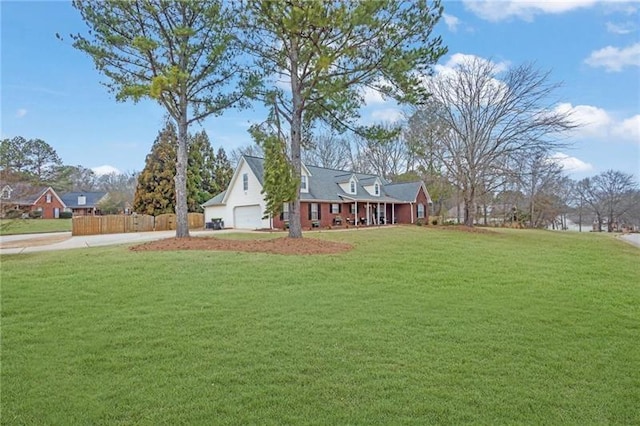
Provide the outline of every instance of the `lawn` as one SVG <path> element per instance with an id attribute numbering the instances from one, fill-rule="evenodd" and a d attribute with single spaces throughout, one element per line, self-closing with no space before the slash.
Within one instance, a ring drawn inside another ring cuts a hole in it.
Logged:
<path id="1" fill-rule="evenodd" d="M 0 234 L 3 235 L 21 234 L 36 233 L 59 232 L 71 231 L 72 223 L 72 219 L 0 219 Z"/>
<path id="2" fill-rule="evenodd" d="M 2 257 L 2 424 L 358 424 L 640 424 L 640 250 L 605 235 L 506 230 L 490 234 L 474 234 L 421 227 L 307 234 L 311 237 L 351 242 L 356 248 L 345 255 L 295 256 L 222 252 L 131 252 L 122 246 Z"/>

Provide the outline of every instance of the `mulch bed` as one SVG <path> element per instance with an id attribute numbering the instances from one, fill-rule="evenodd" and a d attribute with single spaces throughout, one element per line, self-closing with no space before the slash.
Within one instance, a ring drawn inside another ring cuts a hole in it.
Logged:
<path id="1" fill-rule="evenodd" d="M 164 251 L 187 250 L 205 250 L 266 253 L 286 255 L 306 255 L 343 253 L 350 250 L 354 247 L 350 244 L 307 238 L 287 238 L 289 237 L 270 239 L 244 240 L 221 239 L 210 237 L 192 237 L 188 238 L 171 238 L 154 241 L 130 247 L 131 251 Z"/>

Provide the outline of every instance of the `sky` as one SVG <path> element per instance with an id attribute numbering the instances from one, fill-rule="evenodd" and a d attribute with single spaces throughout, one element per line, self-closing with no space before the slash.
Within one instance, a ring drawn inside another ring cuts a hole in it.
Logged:
<path id="1" fill-rule="evenodd" d="M 563 138 L 571 146 L 554 153 L 554 158 L 562 164 L 570 177 L 578 179 L 613 169 L 640 176 L 640 1 L 552 0 L 508 1 L 488 0 L 445 1 L 445 13 L 435 30 L 448 48 L 448 54 L 440 59 L 435 72 L 444 72 L 467 58 L 474 56 L 491 61 L 503 69 L 525 63 L 534 63 L 537 68 L 550 72 L 549 81 L 562 84 L 554 96 L 555 108 L 569 112 L 579 127 Z M 64 164 L 85 166 L 99 172 L 118 170 L 122 172 L 140 171 L 159 131 L 164 125 L 166 114 L 157 103 L 149 101 L 118 103 L 102 83 L 107 79 L 95 69 L 91 58 L 72 47 L 68 36 L 63 42 L 55 36 L 87 31 L 86 26 L 69 1 L 0 1 L 0 124 L 0 138 L 22 137 L 43 139 L 56 150 Z M 248 126 L 266 119 L 264 109 L 257 104 L 253 109 L 227 112 L 219 117 L 207 118 L 202 124 L 214 148 L 223 147 L 228 154 L 234 149 L 251 144 Z M 368 93 L 361 114 L 363 124 L 394 122 L 403 118 L 402 109 L 374 93 Z"/>

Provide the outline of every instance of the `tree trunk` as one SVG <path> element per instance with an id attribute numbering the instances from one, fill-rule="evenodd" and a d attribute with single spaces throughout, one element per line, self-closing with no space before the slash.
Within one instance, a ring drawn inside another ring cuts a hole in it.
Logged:
<path id="1" fill-rule="evenodd" d="M 186 176 L 188 156 L 188 127 L 185 112 L 178 121 L 178 142 L 176 168 L 175 183 L 176 204 L 175 208 L 176 216 L 176 238 L 189 238 L 188 219 L 187 194 L 187 176 Z"/>
<path id="2" fill-rule="evenodd" d="M 475 223 L 476 208 L 475 199 L 475 191 L 476 190 L 472 189 L 464 192 L 466 193 L 463 195 L 464 201 L 464 223 L 466 226 L 473 227 Z"/>
<path id="3" fill-rule="evenodd" d="M 301 216 L 300 205 L 300 186 L 299 182 L 301 174 L 301 142 L 302 120 L 302 108 L 303 110 L 301 90 L 297 65 L 298 61 L 297 42 L 294 38 L 291 42 L 291 78 L 292 100 L 292 111 L 290 132 L 291 138 L 291 150 L 290 148 L 291 161 L 294 172 L 294 179 L 298 180 L 296 195 L 295 199 L 291 202 L 291 208 L 289 224 L 289 238 L 302 238 Z"/>

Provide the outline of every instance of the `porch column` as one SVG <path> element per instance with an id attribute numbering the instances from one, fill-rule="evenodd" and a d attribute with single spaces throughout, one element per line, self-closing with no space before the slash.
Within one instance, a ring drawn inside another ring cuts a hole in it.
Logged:
<path id="1" fill-rule="evenodd" d="M 395 224 L 395 203 L 392 203 L 392 222 L 390 223 Z"/>
<path id="2" fill-rule="evenodd" d="M 358 205 L 357 201 L 355 201 L 355 206 L 354 221 L 355 223 L 353 224 L 357 227 L 359 226 L 359 222 Z"/>
<path id="3" fill-rule="evenodd" d="M 367 202 L 366 207 L 366 224 L 369 225 L 371 224 L 370 219 L 370 204 L 371 203 Z"/>
<path id="4" fill-rule="evenodd" d="M 415 223 L 414 222 L 414 216 L 413 203 L 410 203 L 411 217 L 411 224 Z"/>

